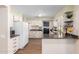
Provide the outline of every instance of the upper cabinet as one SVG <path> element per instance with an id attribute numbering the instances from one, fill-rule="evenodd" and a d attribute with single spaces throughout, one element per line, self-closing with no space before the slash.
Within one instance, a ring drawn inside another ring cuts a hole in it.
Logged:
<path id="1" fill-rule="evenodd" d="M 14 14 L 13 18 L 14 17 L 13 21 L 22 21 L 23 18 L 22 15 L 17 14 Z"/>
<path id="2" fill-rule="evenodd" d="M 9 23 L 10 27 L 13 27 L 13 22 L 16 21 L 22 21 L 22 16 L 16 15 L 12 13 L 9 13 L 9 20 L 10 18 Z"/>
<path id="3" fill-rule="evenodd" d="M 13 27 L 13 22 L 16 21 L 22 21 L 23 18 L 22 13 L 18 12 L 18 10 L 17 10 L 11 6 L 7 6 L 8 10 L 8 15 L 9 23 L 10 27 Z"/>
<path id="4" fill-rule="evenodd" d="M 11 12 L 9 16 L 10 18 L 10 24 L 9 22 L 11 28 L 12 26 L 13 28 L 13 14 Z"/>

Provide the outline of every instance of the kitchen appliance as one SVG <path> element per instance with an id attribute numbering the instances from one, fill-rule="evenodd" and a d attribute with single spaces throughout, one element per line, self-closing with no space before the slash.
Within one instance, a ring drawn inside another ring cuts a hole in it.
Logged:
<path id="1" fill-rule="evenodd" d="M 10 35 L 14 35 L 15 34 L 15 30 L 10 30 Z"/>
<path id="2" fill-rule="evenodd" d="M 44 29 L 43 33 L 45 34 L 49 34 L 49 28 L 44 28 L 43 31 Z"/>
<path id="3" fill-rule="evenodd" d="M 15 31 L 13 27 L 10 27 L 10 37 L 14 36 L 15 35 Z"/>
<path id="4" fill-rule="evenodd" d="M 43 26 L 49 27 L 49 21 L 43 21 Z"/>
<path id="5" fill-rule="evenodd" d="M 15 21 L 17 22 L 14 22 L 15 33 L 20 35 L 19 44 L 19 48 L 21 48 L 21 49 L 27 44 L 29 40 L 28 39 L 28 23 L 19 21 Z"/>
<path id="6" fill-rule="evenodd" d="M 43 37 L 45 38 L 49 38 L 49 21 L 43 21 Z"/>
<path id="7" fill-rule="evenodd" d="M 14 34 L 15 36 L 15 30 L 10 30 L 10 36 L 11 38 Z"/>

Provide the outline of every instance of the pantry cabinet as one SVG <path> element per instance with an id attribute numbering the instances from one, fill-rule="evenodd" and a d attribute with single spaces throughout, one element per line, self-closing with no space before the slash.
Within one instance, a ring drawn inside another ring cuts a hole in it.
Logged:
<path id="1" fill-rule="evenodd" d="M 10 21 L 9 25 L 10 23 L 10 27 L 13 27 L 13 14 L 11 13 L 9 13 Z"/>

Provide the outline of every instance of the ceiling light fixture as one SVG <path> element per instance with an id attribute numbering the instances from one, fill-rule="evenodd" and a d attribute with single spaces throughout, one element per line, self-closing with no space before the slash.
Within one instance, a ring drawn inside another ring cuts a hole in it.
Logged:
<path id="1" fill-rule="evenodd" d="M 42 14 L 38 14 L 38 17 L 42 17 L 43 15 Z"/>

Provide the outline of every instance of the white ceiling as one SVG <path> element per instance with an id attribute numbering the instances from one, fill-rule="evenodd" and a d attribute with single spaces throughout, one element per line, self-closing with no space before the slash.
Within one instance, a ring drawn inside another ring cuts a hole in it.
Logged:
<path id="1" fill-rule="evenodd" d="M 65 6 L 63 5 L 13 5 L 12 7 L 16 9 L 20 12 L 27 16 L 32 16 L 30 17 L 37 16 L 53 16 L 58 12 Z"/>

